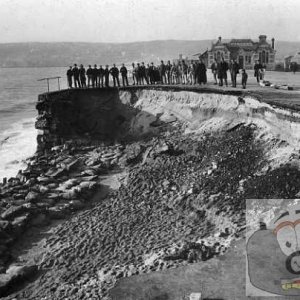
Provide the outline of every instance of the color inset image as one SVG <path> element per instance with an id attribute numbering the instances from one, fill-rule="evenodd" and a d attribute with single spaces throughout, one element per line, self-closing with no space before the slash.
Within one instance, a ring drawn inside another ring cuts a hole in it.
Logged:
<path id="1" fill-rule="evenodd" d="M 291 296 L 300 296 L 300 199 L 249 199 L 247 202 L 247 209 L 246 220 L 247 224 L 246 245 L 247 274 L 246 291 L 246 296 L 272 296 L 276 295 Z"/>

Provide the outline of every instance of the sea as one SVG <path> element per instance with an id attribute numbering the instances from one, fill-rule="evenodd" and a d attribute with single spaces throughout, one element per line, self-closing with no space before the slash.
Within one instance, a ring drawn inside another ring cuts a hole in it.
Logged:
<path id="1" fill-rule="evenodd" d="M 35 153 L 37 146 L 37 131 L 35 128 L 35 122 L 37 115 L 37 111 L 35 107 L 39 94 L 47 92 L 47 85 L 46 81 L 37 81 L 41 78 L 60 76 L 60 88 L 63 89 L 67 88 L 66 72 L 68 68 L 60 67 L 51 67 L 47 68 L 0 68 L 0 183 L 4 177 L 8 178 L 16 176 L 17 172 L 26 167 L 26 159 Z M 58 89 L 58 84 L 57 80 L 51 80 L 49 88 L 53 91 Z"/>

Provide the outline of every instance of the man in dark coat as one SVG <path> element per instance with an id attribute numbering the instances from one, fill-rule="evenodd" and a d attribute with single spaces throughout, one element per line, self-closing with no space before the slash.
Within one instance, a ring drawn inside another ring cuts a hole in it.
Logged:
<path id="1" fill-rule="evenodd" d="M 146 66 L 145 68 L 144 62 L 142 62 L 140 68 L 140 80 L 143 85 L 145 84 L 145 81 L 148 85 L 149 84 L 148 79 L 146 75 Z"/>
<path id="2" fill-rule="evenodd" d="M 136 76 L 137 80 L 137 84 L 140 85 L 142 84 L 141 73 L 141 68 L 139 63 L 137 63 L 137 65 L 135 69 Z"/>
<path id="3" fill-rule="evenodd" d="M 205 84 L 207 83 L 207 78 L 206 71 L 207 73 L 206 67 L 204 63 L 202 58 L 200 56 L 199 61 L 199 62 L 196 68 L 196 72 L 198 81 L 198 85 L 199 84 L 201 85 L 202 83 Z"/>
<path id="4" fill-rule="evenodd" d="M 88 87 L 90 87 L 92 83 L 92 74 L 93 72 L 90 64 L 86 72 L 86 74 L 88 78 Z"/>
<path id="5" fill-rule="evenodd" d="M 72 78 L 73 74 L 72 67 L 71 65 L 69 68 L 69 71 L 68 69 L 66 76 L 67 74 L 68 86 L 70 88 L 72 88 Z"/>
<path id="6" fill-rule="evenodd" d="M 110 74 L 111 74 L 113 78 L 113 83 L 115 88 L 116 86 L 116 82 L 119 88 L 120 87 L 119 76 L 119 70 L 114 63 L 113 66 L 110 70 Z"/>
<path id="7" fill-rule="evenodd" d="M 147 84 L 151 83 L 150 82 L 149 70 L 150 66 L 148 63 L 147 66 L 145 70 L 145 72 L 147 80 Z"/>
<path id="8" fill-rule="evenodd" d="M 92 70 L 92 85 L 93 87 L 97 87 L 97 83 L 98 73 L 97 65 L 95 64 L 93 69 Z"/>
<path id="9" fill-rule="evenodd" d="M 242 71 L 242 83 L 243 89 L 247 89 L 246 88 L 247 83 L 248 75 L 245 70 L 244 68 Z"/>
<path id="10" fill-rule="evenodd" d="M 218 69 L 218 76 L 220 81 L 219 84 L 221 86 L 223 86 L 223 79 L 224 81 L 226 86 L 228 87 L 227 76 L 227 72 L 229 68 L 228 64 L 224 59 L 224 57 L 222 57 L 221 60 L 220 64 L 219 62 L 217 67 Z"/>
<path id="11" fill-rule="evenodd" d="M 232 60 L 230 66 L 230 70 L 232 85 L 232 87 L 236 87 L 237 79 L 237 75 L 239 72 L 239 64 L 235 61 L 237 60 Z"/>
<path id="12" fill-rule="evenodd" d="M 261 65 L 260 61 L 256 61 L 256 62 L 254 66 L 254 77 L 256 77 L 257 81 L 258 84 L 260 80 L 261 79 L 260 77 L 261 71 L 263 68 L 262 63 Z"/>
<path id="13" fill-rule="evenodd" d="M 166 71 L 166 67 L 163 61 L 161 61 L 161 63 L 159 67 L 160 80 L 162 84 L 165 84 L 166 82 L 166 74 L 165 76 Z"/>
<path id="14" fill-rule="evenodd" d="M 77 88 L 77 84 L 79 88 L 81 87 L 79 77 L 79 70 L 76 63 L 75 65 L 74 63 L 74 66 L 72 70 L 74 78 L 74 82 L 75 88 Z"/>
<path id="15" fill-rule="evenodd" d="M 150 80 L 150 84 L 154 84 L 155 82 L 155 68 L 153 62 L 151 62 L 151 64 L 149 68 L 149 74 Z"/>
<path id="16" fill-rule="evenodd" d="M 124 87 L 129 85 L 128 82 L 127 72 L 127 68 L 125 66 L 123 62 L 121 69 L 120 67 L 120 71 L 122 78 L 122 83 Z"/>
<path id="17" fill-rule="evenodd" d="M 104 86 L 104 70 L 102 66 L 101 64 L 98 70 L 98 86 L 103 88 Z"/>
<path id="18" fill-rule="evenodd" d="M 106 65 L 106 68 L 104 70 L 105 87 L 109 87 L 109 72 L 110 74 L 109 69 L 109 65 Z"/>
<path id="19" fill-rule="evenodd" d="M 81 63 L 79 70 L 79 74 L 80 78 L 81 87 L 86 87 L 86 74 L 85 76 L 86 72 L 85 69 Z"/>

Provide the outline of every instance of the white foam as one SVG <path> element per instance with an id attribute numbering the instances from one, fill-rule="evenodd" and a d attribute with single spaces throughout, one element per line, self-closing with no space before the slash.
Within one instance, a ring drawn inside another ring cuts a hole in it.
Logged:
<path id="1" fill-rule="evenodd" d="M 35 153 L 37 146 L 36 135 L 37 137 L 37 131 L 34 126 L 35 118 L 31 118 L 29 119 L 23 119 L 18 122 L 13 124 L 6 130 L 2 132 L 0 130 L 0 178 L 1 182 L 4 177 L 9 178 L 15 176 L 20 169 L 24 169 L 26 165 L 24 161 Z"/>

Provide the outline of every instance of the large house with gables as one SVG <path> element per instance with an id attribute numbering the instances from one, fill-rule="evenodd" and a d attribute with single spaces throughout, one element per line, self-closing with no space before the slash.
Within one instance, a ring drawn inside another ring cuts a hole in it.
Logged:
<path id="1" fill-rule="evenodd" d="M 266 66 L 267 70 L 275 70 L 275 59 L 274 38 L 271 39 L 272 44 L 267 43 L 267 35 L 259 35 L 259 41 L 255 42 L 250 39 L 233 39 L 228 42 L 223 42 L 220 36 L 215 44 L 214 42 L 211 48 L 208 52 L 208 66 L 210 67 L 214 60 L 215 59 L 219 60 L 222 57 L 224 57 L 225 61 L 230 62 L 230 60 L 235 59 L 239 64 L 241 68 L 249 69 L 253 69 L 254 64 L 258 60 L 264 65 Z"/>

